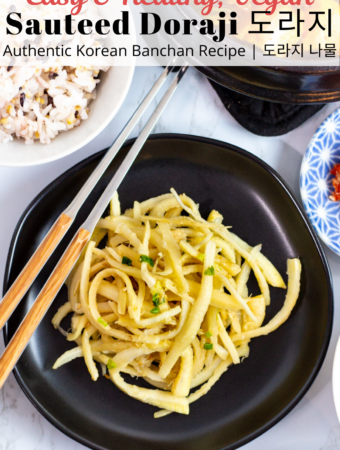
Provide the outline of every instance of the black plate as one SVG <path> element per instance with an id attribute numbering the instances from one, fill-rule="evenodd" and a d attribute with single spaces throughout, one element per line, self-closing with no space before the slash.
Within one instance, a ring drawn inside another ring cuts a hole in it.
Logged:
<path id="1" fill-rule="evenodd" d="M 300 256 L 303 268 L 301 293 L 298 303 L 287 323 L 268 336 L 255 339 L 251 344 L 250 357 L 238 366 L 231 367 L 209 393 L 192 406 L 190 416 L 172 415 L 156 420 L 152 416 L 157 409 L 128 397 L 102 376 L 95 384 L 91 379 L 83 361 L 79 359 L 55 371 L 51 368 L 55 360 L 65 351 L 73 347 L 51 324 L 51 319 L 57 309 L 66 299 L 66 288 L 62 290 L 39 327 L 16 367 L 15 375 L 24 392 L 40 412 L 60 430 L 83 444 L 95 449 L 135 450 L 201 450 L 234 449 L 250 441 L 274 425 L 293 408 L 307 391 L 320 369 L 328 347 L 333 321 L 333 295 L 328 265 L 317 238 L 305 215 L 284 182 L 271 168 L 253 155 L 227 144 L 201 138 L 172 135 L 163 135 L 150 138 L 120 188 L 120 196 L 123 208 L 130 207 L 136 199 L 140 201 L 166 192 L 173 186 L 180 192 L 185 192 L 199 203 L 204 216 L 214 207 L 224 215 L 226 223 L 232 224 L 236 233 L 253 245 L 263 243 L 263 251 L 273 262 L 282 274 L 286 273 L 286 258 Z M 31 204 L 22 217 L 14 235 L 8 259 L 4 290 L 11 284 L 57 216 L 73 198 L 102 156 L 101 152 L 76 165 L 46 188 Z M 5 331 L 5 342 L 10 338 L 66 245 L 66 239 L 11 318 Z M 82 222 L 130 147 L 131 142 L 126 145 L 101 181 L 77 219 L 77 226 Z M 272 289 L 272 304 L 268 310 L 267 321 L 281 308 L 285 294 L 284 290 Z"/>
<path id="2" fill-rule="evenodd" d="M 332 66 L 326 67 L 228 67 L 230 66 L 208 67 L 202 66 L 196 68 L 206 76 L 220 84 L 235 91 L 257 98 L 274 102 L 292 104 L 321 104 L 334 102 L 340 100 L 340 71 L 339 67 Z"/>

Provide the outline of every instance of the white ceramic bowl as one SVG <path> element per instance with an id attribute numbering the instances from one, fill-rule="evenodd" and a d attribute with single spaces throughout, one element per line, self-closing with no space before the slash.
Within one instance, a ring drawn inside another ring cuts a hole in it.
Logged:
<path id="1" fill-rule="evenodd" d="M 38 142 L 31 145 L 25 145 L 24 140 L 15 139 L 7 144 L 0 144 L 0 166 L 31 166 L 50 162 L 70 154 L 81 148 L 97 136 L 109 123 L 117 113 L 124 101 L 129 89 L 132 79 L 135 67 L 131 65 L 130 67 L 111 67 L 107 73 L 102 72 L 97 90 L 97 97 L 90 105 L 90 111 L 88 119 L 82 122 L 79 127 L 61 133 L 48 145 L 44 145 Z"/>

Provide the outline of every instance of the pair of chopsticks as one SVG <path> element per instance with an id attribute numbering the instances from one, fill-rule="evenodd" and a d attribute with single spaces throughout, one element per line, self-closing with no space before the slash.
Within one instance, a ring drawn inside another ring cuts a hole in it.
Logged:
<path id="1" fill-rule="evenodd" d="M 77 260 L 88 242 L 95 227 L 105 210 L 113 195 L 120 185 L 175 91 L 178 85 L 188 68 L 187 64 L 183 65 L 177 73 L 171 84 L 115 174 L 86 220 L 78 230 L 27 314 L 9 343 L 0 359 L 0 390 L 11 372 L 55 297 L 58 293 Z M 45 264 L 73 222 L 79 210 L 146 110 L 174 68 L 176 59 L 173 59 L 163 72 L 123 130 L 67 209 L 61 214 L 11 287 L 6 294 L 0 304 L 0 329 L 2 328 Z"/>

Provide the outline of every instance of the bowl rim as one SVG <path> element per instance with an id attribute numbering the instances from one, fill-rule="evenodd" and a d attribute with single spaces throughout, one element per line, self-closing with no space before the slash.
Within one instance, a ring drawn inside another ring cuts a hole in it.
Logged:
<path id="1" fill-rule="evenodd" d="M 329 245 L 329 244 L 324 238 L 322 234 L 320 234 L 320 230 L 313 220 L 309 217 L 308 208 L 302 194 L 302 180 L 304 179 L 303 168 L 304 163 L 307 157 L 311 150 L 314 146 L 314 142 L 317 135 L 321 133 L 327 121 L 335 115 L 340 113 L 340 107 L 339 107 L 326 117 L 323 121 L 319 126 L 311 138 L 303 157 L 300 170 L 299 188 L 303 207 L 309 220 L 319 239 L 334 253 L 340 257 L 340 249 L 337 251 Z"/>
<path id="2" fill-rule="evenodd" d="M 253 154 L 237 146 L 221 141 L 208 138 L 191 135 L 171 133 L 166 133 L 162 134 L 155 134 L 149 137 L 150 140 L 165 139 L 194 141 L 227 149 L 245 156 L 252 160 L 270 173 L 273 178 L 277 181 L 284 190 L 301 216 L 318 252 L 325 274 L 328 290 L 327 296 L 329 312 L 327 322 L 327 329 L 324 338 L 322 349 L 319 354 L 318 361 L 312 369 L 309 377 L 304 386 L 291 402 L 274 417 L 264 425 L 235 444 L 232 448 L 236 449 L 252 441 L 266 432 L 283 419 L 287 414 L 291 412 L 302 399 L 310 388 L 318 375 L 326 357 L 332 333 L 334 316 L 334 298 L 332 274 L 330 268 L 327 258 L 316 233 L 304 209 L 295 196 L 292 190 L 279 174 L 269 165 L 264 161 Z M 54 188 L 55 183 L 66 177 L 72 171 L 81 169 L 107 150 L 103 150 L 88 157 L 73 166 L 54 180 L 37 195 L 28 206 L 21 216 L 14 230 L 8 253 L 4 275 L 3 290 L 4 294 L 9 287 L 8 282 L 9 276 L 12 265 L 12 258 L 18 234 L 26 217 L 30 214 L 31 209 L 39 202 L 40 197 Z M 52 425 L 72 439 L 94 450 L 105 450 L 104 448 L 91 442 L 70 430 L 62 424 L 57 421 L 31 396 L 15 367 L 13 373 L 20 387 L 29 400 L 33 405 Z M 8 326 L 7 322 L 3 330 L 3 334 L 5 345 L 8 343 Z M 128 146 L 134 143 L 135 139 L 129 139 L 124 146 Z"/>
<path id="3" fill-rule="evenodd" d="M 105 129 L 118 112 L 126 98 L 131 85 L 135 69 L 135 64 L 130 66 L 116 66 L 110 67 L 110 70 L 115 69 L 127 69 L 127 76 L 124 77 L 125 82 L 124 87 L 121 91 L 120 99 L 115 105 L 111 112 L 103 122 L 91 133 L 88 136 L 69 148 L 67 146 L 63 151 L 52 156 L 46 156 L 34 161 L 20 161 L 20 160 L 13 162 L 0 161 L 0 167 L 32 167 L 52 162 L 67 156 L 79 150 L 89 143 Z M 48 148 L 48 144 L 40 144 L 40 145 Z M 20 141 L 16 138 L 13 138 L 18 142 Z M 25 144 L 22 140 L 22 145 L 26 145 Z M 33 148 L 34 144 L 29 147 Z M 57 135 L 55 139 L 59 139 Z M 96 99 L 92 100 L 96 102 Z"/>

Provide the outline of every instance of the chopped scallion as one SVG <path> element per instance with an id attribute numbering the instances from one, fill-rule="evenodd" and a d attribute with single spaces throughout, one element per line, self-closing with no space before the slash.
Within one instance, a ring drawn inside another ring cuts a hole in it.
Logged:
<path id="1" fill-rule="evenodd" d="M 132 264 L 132 260 L 129 258 L 125 256 L 123 256 L 122 260 L 122 264 L 129 266 L 133 265 Z"/>
<path id="2" fill-rule="evenodd" d="M 98 319 L 98 323 L 99 323 L 105 327 L 109 326 L 108 325 L 108 323 L 100 317 Z"/>
<path id="3" fill-rule="evenodd" d="M 152 301 L 155 306 L 156 307 L 160 305 L 161 304 L 165 303 L 165 298 L 162 299 L 162 301 L 160 301 L 160 293 L 158 294 L 154 294 L 152 298 Z"/>
<path id="4" fill-rule="evenodd" d="M 107 364 L 108 371 L 109 370 L 111 370 L 117 367 L 115 363 L 112 359 L 108 359 Z"/>
<path id="5" fill-rule="evenodd" d="M 140 255 L 140 262 L 144 262 L 148 263 L 151 267 L 154 267 L 154 263 L 153 259 L 149 257 L 146 255 Z"/>
<path id="6" fill-rule="evenodd" d="M 152 314 L 159 314 L 160 312 L 160 308 L 157 306 L 150 311 Z"/>
<path id="7" fill-rule="evenodd" d="M 204 273 L 204 275 L 211 276 L 215 275 L 215 270 L 213 266 L 209 267 Z"/>
<path id="8" fill-rule="evenodd" d="M 212 337 L 212 333 L 209 331 L 205 333 L 205 337 L 209 338 Z"/>
<path id="9" fill-rule="evenodd" d="M 213 343 L 205 343 L 204 345 L 204 349 L 207 350 L 212 350 L 213 348 Z"/>

